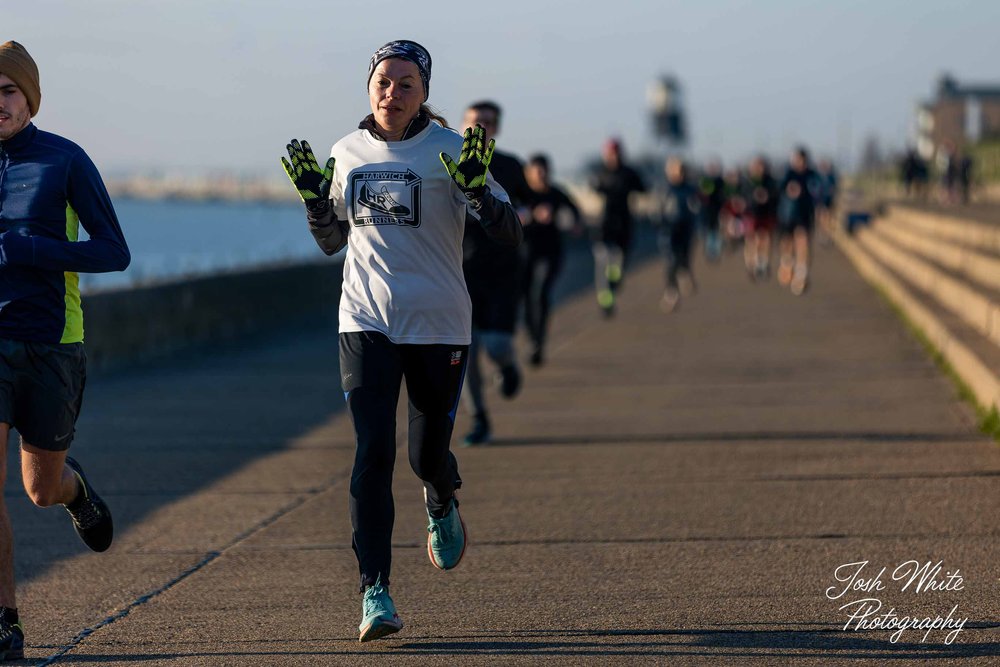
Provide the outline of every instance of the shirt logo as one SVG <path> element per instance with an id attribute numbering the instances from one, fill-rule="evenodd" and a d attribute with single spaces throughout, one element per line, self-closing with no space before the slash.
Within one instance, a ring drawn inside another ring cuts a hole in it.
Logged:
<path id="1" fill-rule="evenodd" d="M 408 169 L 404 171 L 356 171 L 350 175 L 350 187 L 352 192 L 350 217 L 354 226 L 381 225 L 392 225 L 418 227 L 420 223 L 421 178 L 412 170 Z"/>

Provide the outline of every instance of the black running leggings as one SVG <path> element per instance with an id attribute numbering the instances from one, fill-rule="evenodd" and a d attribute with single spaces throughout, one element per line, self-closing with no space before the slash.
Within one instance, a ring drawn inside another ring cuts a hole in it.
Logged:
<path id="1" fill-rule="evenodd" d="M 362 591 L 381 575 L 383 585 L 388 585 L 391 562 L 391 542 L 394 519 L 392 482 L 396 451 L 396 411 L 402 381 L 405 377 L 409 401 L 408 409 L 409 427 L 408 450 L 410 465 L 426 488 L 428 510 L 436 514 L 446 509 L 460 483 L 456 460 L 449 447 L 466 364 L 467 346 L 394 344 L 385 335 L 375 332 L 340 333 L 339 350 L 342 384 L 356 433 L 356 453 L 350 488 L 350 508 L 353 531 L 352 545 L 359 562 Z"/>
<path id="2" fill-rule="evenodd" d="M 666 281 L 668 288 L 678 289 L 678 272 L 684 269 L 690 276 L 691 272 L 690 259 L 693 236 L 692 230 L 684 228 L 670 230 L 663 248 L 665 252 L 666 264 Z"/>
<path id="3" fill-rule="evenodd" d="M 545 342 L 547 332 L 552 290 L 562 266 L 562 253 L 557 251 L 545 254 L 532 254 L 524 264 L 522 284 L 525 298 L 525 318 L 530 337 L 536 349 L 542 348 Z"/>

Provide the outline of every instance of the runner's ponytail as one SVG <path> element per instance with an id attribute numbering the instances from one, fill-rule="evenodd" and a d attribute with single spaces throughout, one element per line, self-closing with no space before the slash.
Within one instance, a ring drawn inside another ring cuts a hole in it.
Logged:
<path id="1" fill-rule="evenodd" d="M 431 120 L 436 122 L 445 128 L 449 127 L 447 120 L 435 109 L 426 103 L 422 103 L 420 106 L 420 112 L 425 114 Z"/>

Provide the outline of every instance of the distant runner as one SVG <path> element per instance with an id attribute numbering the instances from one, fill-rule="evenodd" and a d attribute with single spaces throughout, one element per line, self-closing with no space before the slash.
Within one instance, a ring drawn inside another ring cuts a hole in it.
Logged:
<path id="1" fill-rule="evenodd" d="M 748 274 L 752 280 L 761 281 L 766 280 L 770 274 L 770 257 L 773 231 L 777 225 L 778 191 L 778 184 L 771 174 L 769 165 L 763 157 L 755 157 L 750 164 L 745 185 L 745 194 L 747 227 L 744 250 L 744 257 Z"/>
<path id="2" fill-rule="evenodd" d="M 701 221 L 704 237 L 704 251 L 706 259 L 710 261 L 716 261 L 720 259 L 723 241 L 720 230 L 722 213 L 726 200 L 726 184 L 722 176 L 722 167 L 719 162 L 712 160 L 706 166 L 704 172 L 698 181 L 701 215 Z"/>
<path id="3" fill-rule="evenodd" d="M 469 363 L 465 391 L 473 412 L 473 427 L 464 440 L 465 445 L 480 445 L 488 443 L 492 437 L 492 427 L 486 403 L 486 380 L 480 359 L 482 350 L 495 368 L 501 395 L 509 399 L 514 398 L 520 390 L 522 378 L 514 346 L 514 336 L 521 290 L 520 281 L 522 262 L 518 248 L 496 243 L 479 222 L 469 217 L 467 221 L 463 249 L 463 269 L 472 304 L 472 341 L 469 352 Z M 490 166 L 490 174 L 504 190 L 521 217 L 526 215 L 526 205 L 532 195 L 525 180 L 523 163 L 513 155 L 495 151 Z M 463 129 L 478 125 L 484 128 L 485 141 L 492 141 L 499 130 L 502 110 L 497 103 L 485 100 L 471 104 L 466 110 L 463 119 Z"/>
<path id="4" fill-rule="evenodd" d="M 699 198 L 700 190 L 691 184 L 687 167 L 682 160 L 676 157 L 672 157 L 667 160 L 665 170 L 667 178 L 667 186 L 660 237 L 660 245 L 665 258 L 666 268 L 666 288 L 661 301 L 661 308 L 666 312 L 672 312 L 678 306 L 681 296 L 678 277 L 682 271 L 689 280 L 692 294 L 695 290 L 696 286 L 691 266 L 691 252 L 697 226 L 700 205 Z"/>
<path id="5" fill-rule="evenodd" d="M 816 173 L 810 166 L 808 154 L 805 148 L 799 147 L 793 151 L 788 169 L 780 186 L 781 196 L 779 207 L 779 224 L 781 257 L 778 276 L 779 283 L 783 286 L 788 286 L 793 294 L 802 295 L 807 286 L 810 257 L 810 243 L 815 221 L 815 203 L 821 187 Z"/>
<path id="6" fill-rule="evenodd" d="M 816 207 L 820 231 L 820 243 L 825 246 L 829 246 L 832 242 L 832 238 L 835 231 L 835 212 L 839 183 L 838 175 L 830 159 L 823 159 L 818 162 L 817 169 L 817 175 L 819 187 L 819 193 L 817 198 Z"/>
<path id="7" fill-rule="evenodd" d="M 581 214 L 575 202 L 560 188 L 550 181 L 550 162 L 546 155 L 538 154 L 530 158 L 525 172 L 532 194 L 530 212 L 524 228 L 527 259 L 523 269 L 523 285 L 525 300 L 525 318 L 532 345 L 530 363 L 534 366 L 541 366 L 544 362 L 552 290 L 563 264 L 563 233 L 559 225 L 560 214 L 566 212 L 572 217 L 571 228 L 576 235 L 582 232 Z"/>
<path id="8" fill-rule="evenodd" d="M 646 187 L 638 173 L 623 162 L 623 150 L 620 140 L 610 138 L 604 145 L 602 152 L 603 165 L 592 181 L 592 188 L 605 198 L 600 228 L 593 247 L 595 262 L 595 281 L 598 304 L 607 318 L 614 314 L 616 292 L 624 277 L 625 265 L 631 245 L 634 223 L 629 198 L 632 193 L 645 192 Z"/>

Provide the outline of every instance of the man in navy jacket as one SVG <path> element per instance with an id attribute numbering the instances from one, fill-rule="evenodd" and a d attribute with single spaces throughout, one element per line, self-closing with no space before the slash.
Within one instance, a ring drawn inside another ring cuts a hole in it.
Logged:
<path id="1" fill-rule="evenodd" d="M 130 255 L 110 199 L 98 171 L 85 152 L 71 141 L 36 128 L 31 120 L 38 111 L 41 96 L 37 66 L 24 47 L 13 41 L 0 45 L 0 486 L 6 481 L 6 447 L 11 426 L 21 435 L 22 482 L 30 499 L 41 508 L 61 504 L 68 510 L 78 534 L 91 550 L 105 551 L 114 537 L 111 514 L 74 459 L 67 457 L 82 399 L 86 370 L 78 272 L 122 271 L 129 265 Z M 17 613 L 14 587 L 11 527 L 0 487 L 0 661 L 22 658 L 24 635 Z M 77 237 L 81 224 L 90 238 L 82 242 Z"/>

